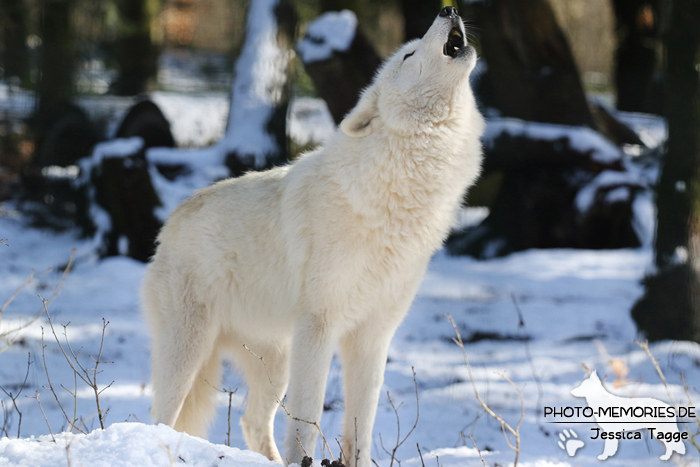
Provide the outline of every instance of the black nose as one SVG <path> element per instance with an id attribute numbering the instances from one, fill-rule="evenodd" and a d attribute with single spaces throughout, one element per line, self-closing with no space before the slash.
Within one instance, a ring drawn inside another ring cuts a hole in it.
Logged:
<path id="1" fill-rule="evenodd" d="M 456 17 L 458 14 L 457 9 L 453 7 L 449 6 L 443 8 L 439 14 L 440 17 Z"/>

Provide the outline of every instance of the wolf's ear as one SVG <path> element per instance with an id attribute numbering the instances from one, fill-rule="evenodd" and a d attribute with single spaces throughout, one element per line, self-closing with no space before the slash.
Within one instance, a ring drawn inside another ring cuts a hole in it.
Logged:
<path id="1" fill-rule="evenodd" d="M 598 378 L 597 371 L 595 370 L 593 370 L 590 376 L 592 379 L 600 381 L 599 376 Z"/>
<path id="2" fill-rule="evenodd" d="M 378 94 L 374 86 L 364 91 L 356 107 L 344 118 L 340 125 L 341 131 L 347 135 L 353 137 L 363 137 L 372 133 L 376 128 L 379 115 L 378 106 Z"/>

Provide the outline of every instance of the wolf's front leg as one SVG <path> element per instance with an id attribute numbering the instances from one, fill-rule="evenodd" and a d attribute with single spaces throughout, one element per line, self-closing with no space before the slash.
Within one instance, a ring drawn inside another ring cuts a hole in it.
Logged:
<path id="1" fill-rule="evenodd" d="M 368 467 L 372 465 L 371 458 L 372 432 L 385 370 L 388 348 L 396 326 L 384 327 L 373 322 L 372 325 L 361 326 L 352 333 L 341 340 L 341 358 L 344 369 L 344 382 L 345 406 L 343 438 L 342 442 L 345 465 L 349 467 Z"/>
<path id="2" fill-rule="evenodd" d="M 296 328 L 292 346 L 287 408 L 292 416 L 303 421 L 291 420 L 287 430 L 284 460 L 288 463 L 300 463 L 304 454 L 313 457 L 319 428 L 307 422 L 316 422 L 320 427 L 327 378 L 334 350 L 335 336 L 328 327 L 324 319 L 313 316 L 303 318 Z"/>

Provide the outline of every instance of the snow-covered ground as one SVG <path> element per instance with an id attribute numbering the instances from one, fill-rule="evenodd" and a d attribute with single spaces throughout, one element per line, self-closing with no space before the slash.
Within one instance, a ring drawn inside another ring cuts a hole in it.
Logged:
<path id="1" fill-rule="evenodd" d="M 389 393 L 399 408 L 402 437 L 416 419 L 412 366 L 416 373 L 420 414 L 416 429 L 396 453 L 404 466 L 420 466 L 416 442 L 420 445 L 425 464 L 449 466 L 482 465 L 470 434 L 489 465 L 509 465 L 514 457 L 498 424 L 477 403 L 461 352 L 451 340 L 455 332 L 443 316 L 451 313 L 464 336 L 478 391 L 490 407 L 515 426 L 521 409 L 518 393 L 497 373 L 505 373 L 523 392 L 525 412 L 519 465 L 597 465 L 604 441 L 588 439 L 592 424 L 550 425 L 542 416 L 543 406 L 585 406 L 569 392 L 587 376 L 580 363 L 612 380 L 617 379 L 607 362 L 617 357 L 629 367 L 628 384 L 616 390 L 622 396 L 648 396 L 668 401 L 668 396 L 645 353 L 634 344 L 636 332 L 628 310 L 642 291 L 639 282 L 652 258 L 649 250 L 587 251 L 563 250 L 531 251 L 483 262 L 436 253 L 410 313 L 391 344 L 383 394 Z M 76 261 L 55 301 L 48 306 L 58 335 L 65 347 L 63 323 L 70 344 L 87 369 L 100 349 L 103 317 L 108 321 L 103 347 L 101 372 L 97 377 L 100 388 L 110 385 L 100 397 L 109 430 L 84 436 L 56 435 L 68 425 L 49 389 L 46 370 L 68 416 L 77 413 L 81 430 L 91 432 L 99 427 L 93 391 L 74 376 L 43 317 L 19 333 L 13 346 L 0 355 L 0 386 L 16 395 L 26 375 L 28 355 L 31 363 L 25 388 L 16 402 L 22 414 L 21 441 L 16 441 L 19 421 L 9 396 L 2 395 L 8 439 L 0 440 L 0 465 L 65 465 L 68 443 L 72 465 L 170 465 L 170 460 L 187 465 L 267 465 L 260 458 L 226 448 L 228 396 L 221 393 L 218 415 L 208 435 L 210 444 L 157 427 L 122 422 L 150 423 L 149 338 L 140 312 L 138 292 L 145 265 L 124 257 L 96 261 L 91 243 L 68 234 L 58 234 L 29 228 L 6 206 L 0 218 L 0 235 L 10 246 L 0 245 L 0 299 L 8 299 L 35 269 L 35 278 L 3 313 L 2 331 L 15 328 L 43 307 L 39 295 L 50 298 L 75 247 Z M 675 401 L 687 404 L 679 375 L 685 373 L 694 399 L 700 401 L 700 346 L 683 342 L 665 342 L 650 346 L 669 380 Z M 335 361 L 329 379 L 322 428 L 334 449 L 340 433 L 343 407 L 341 368 Z M 623 440 L 616 455 L 604 462 L 608 465 L 661 465 L 662 443 L 648 440 Z M 381 447 L 394 448 L 397 420 L 386 396 L 381 399 L 375 427 L 373 456 L 381 467 L 390 465 L 390 458 Z M 234 447 L 246 448 L 237 422 L 244 409 L 246 390 L 240 376 L 230 369 L 219 387 L 239 390 L 232 399 L 230 444 Z M 558 445 L 558 432 L 572 427 L 586 444 L 572 459 Z M 698 462 L 698 452 L 686 441 L 687 455 L 674 458 L 680 463 Z M 279 411 L 276 431 L 281 444 L 286 414 Z M 37 392 L 48 421 L 48 426 L 34 397 Z M 521 308 L 524 326 L 520 326 L 515 303 Z M 46 368 L 42 356 L 42 327 L 44 332 Z M 319 443 L 317 460 L 324 455 Z M 58 440 L 52 443 L 49 427 Z"/>
<path id="2" fill-rule="evenodd" d="M 525 413 L 521 428 L 520 466 L 599 466 L 604 441 L 590 439 L 591 423 L 553 424 L 543 417 L 543 407 L 585 406 L 585 402 L 569 394 L 586 376 L 581 364 L 607 378 L 607 387 L 627 381 L 613 392 L 625 396 L 647 396 L 670 402 L 669 396 L 645 353 L 634 342 L 637 333 L 628 311 L 642 292 L 640 281 L 651 265 L 652 252 L 647 249 L 609 251 L 531 250 L 488 261 L 448 257 L 442 250 L 435 255 L 414 304 L 391 345 L 383 393 L 374 430 L 373 457 L 380 467 L 392 466 L 389 452 L 396 444 L 397 420 L 386 393 L 398 406 L 402 439 L 417 420 L 412 367 L 416 374 L 420 412 L 415 429 L 395 454 L 404 467 L 422 466 L 416 444 L 420 446 L 425 465 L 451 466 L 482 465 L 475 443 L 488 465 L 511 465 L 514 459 L 499 423 L 486 414 L 477 401 L 460 349 L 451 340 L 455 332 L 444 316 L 452 315 L 464 337 L 476 386 L 484 401 L 514 427 L 522 413 L 519 394 L 499 373 L 508 377 L 522 390 Z M 258 455 L 223 446 L 228 438 L 233 448 L 246 448 L 238 422 L 245 407 L 246 389 L 235 369 L 228 369 L 219 387 L 235 389 L 228 420 L 228 394 L 220 393 L 218 413 L 207 442 L 174 432 L 166 427 L 150 425 L 150 355 L 148 333 L 140 311 L 139 287 L 146 265 L 121 256 L 97 261 L 93 240 L 78 239 L 72 232 L 56 233 L 29 228 L 9 203 L 0 206 L 0 238 L 10 246 L 0 244 L 0 304 L 11 297 L 35 270 L 34 278 L 3 311 L 0 334 L 19 327 L 43 310 L 40 296 L 51 298 L 75 247 L 75 262 L 55 300 L 47 306 L 64 350 L 69 342 L 84 368 L 92 369 L 102 341 L 103 319 L 108 320 L 97 379 L 107 431 L 100 431 L 94 391 L 75 376 L 53 336 L 45 315 L 12 336 L 15 344 L 4 350 L 4 338 L 0 343 L 0 379 L 0 429 L 0 466 L 133 465 L 271 466 Z M 200 147 L 220 139 L 224 133 L 229 99 L 222 93 L 189 97 L 161 91 L 153 96 L 171 122 L 179 146 Z M 700 345 L 683 342 L 663 342 L 650 346 L 670 384 L 669 390 L 677 404 L 688 405 L 680 374 L 685 374 L 694 404 L 700 399 Z M 165 203 L 163 216 L 193 190 L 221 176 L 217 145 L 203 150 L 149 151 L 149 159 L 185 157 L 198 151 L 197 172 L 172 183 L 154 175 L 154 182 Z M 326 108 L 315 99 L 296 99 L 290 111 L 290 135 L 301 145 L 325 139 L 333 127 Z M 644 434 L 644 440 L 622 440 L 616 455 L 601 464 L 615 466 L 662 466 L 663 445 Z M 340 436 L 343 407 L 341 367 L 334 361 L 329 377 L 322 428 L 337 458 L 335 439 Z M 629 114 L 627 120 L 654 147 L 665 135 L 665 127 L 643 116 Z M 559 445 L 559 432 L 573 428 L 585 445 L 572 458 Z M 0 107 L 22 114 L 27 96 L 9 93 L 0 86 Z M 540 131 L 531 124 L 494 119 L 491 130 Z M 681 465 L 698 463 L 699 452 L 686 441 L 686 454 L 670 461 Z M 488 211 L 476 209 L 463 212 L 459 221 L 465 226 L 483 219 Z M 281 410 L 277 417 L 277 439 L 281 445 L 286 416 Z M 69 428 L 66 416 L 80 419 L 72 434 L 59 434 Z M 582 145 L 592 139 L 580 131 L 574 135 Z M 566 129 L 549 127 L 546 134 L 557 137 Z M 126 102 L 104 104 L 105 108 L 126 107 Z M 319 441 L 316 461 L 326 456 Z M 62 406 L 57 403 L 49 387 L 48 376 Z M 12 397 L 22 415 L 21 424 Z M 98 110 L 94 102 L 85 106 Z"/>

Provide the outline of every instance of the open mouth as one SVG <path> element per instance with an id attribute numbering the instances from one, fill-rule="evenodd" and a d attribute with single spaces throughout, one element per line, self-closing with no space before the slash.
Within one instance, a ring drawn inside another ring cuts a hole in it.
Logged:
<path id="1" fill-rule="evenodd" d="M 448 39 L 443 48 L 443 54 L 450 57 L 454 58 L 458 53 L 462 49 L 466 46 L 466 43 L 463 32 L 457 27 L 453 27 L 450 31 L 448 35 Z"/>

